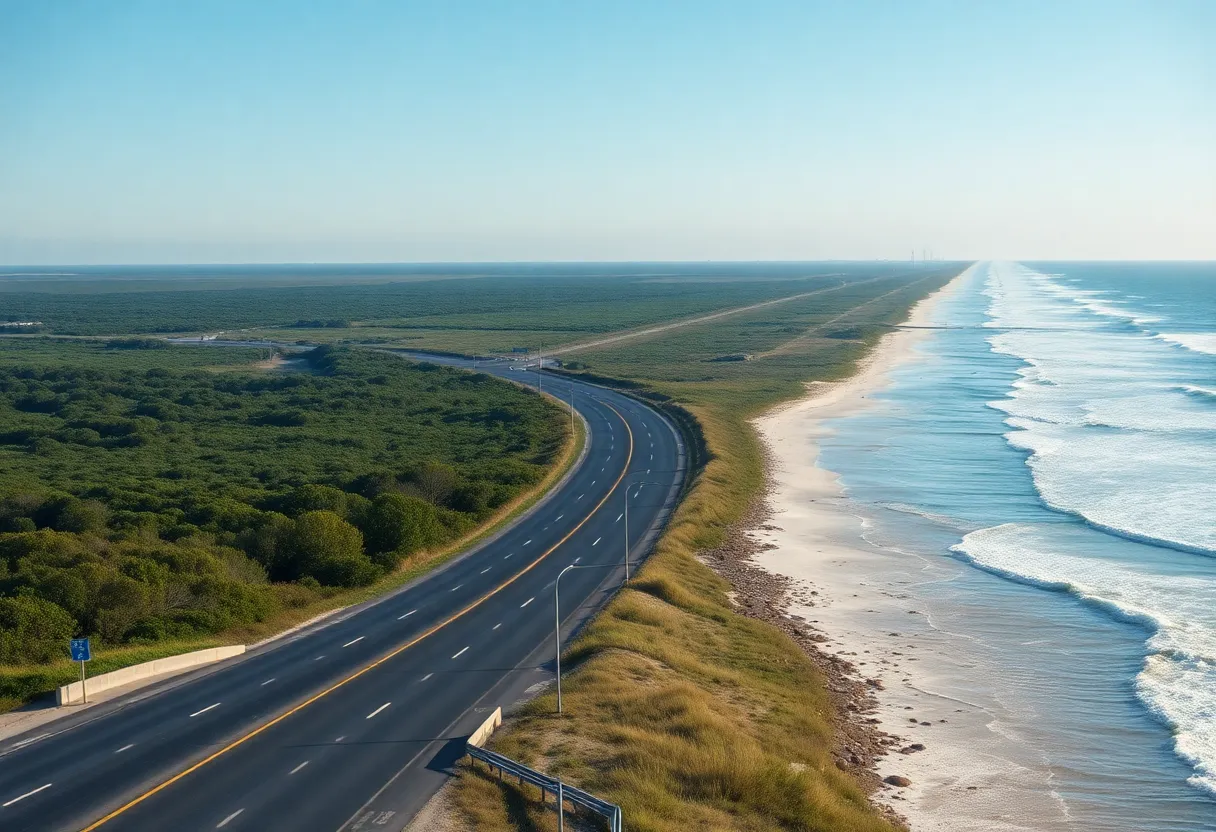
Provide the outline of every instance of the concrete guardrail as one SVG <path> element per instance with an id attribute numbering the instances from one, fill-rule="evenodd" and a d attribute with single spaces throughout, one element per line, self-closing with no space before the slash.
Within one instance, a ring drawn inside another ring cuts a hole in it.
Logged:
<path id="1" fill-rule="evenodd" d="M 474 731 L 467 741 L 470 746 L 482 747 L 492 734 L 496 728 L 501 726 L 502 722 L 502 714 L 501 707 L 496 707 L 487 719 L 483 722 L 479 728 Z"/>
<path id="2" fill-rule="evenodd" d="M 90 697 L 108 690 L 167 673 L 218 661 L 242 654 L 246 651 L 246 645 L 233 645 L 201 650 L 134 665 L 86 679 L 87 691 Z M 80 681 L 56 689 L 56 703 L 61 706 L 82 703 L 85 691 Z"/>

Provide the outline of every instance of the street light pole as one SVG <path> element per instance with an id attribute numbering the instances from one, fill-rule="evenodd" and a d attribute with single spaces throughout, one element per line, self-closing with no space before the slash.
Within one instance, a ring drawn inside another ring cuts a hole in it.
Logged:
<path id="1" fill-rule="evenodd" d="M 584 565 L 571 564 L 562 569 L 554 583 L 555 613 L 555 647 L 557 694 L 557 709 L 559 714 L 563 713 L 562 702 L 561 677 L 561 651 L 560 628 L 561 622 L 559 592 L 561 578 L 569 571 L 576 569 L 616 568 L 616 564 L 606 564 Z"/>

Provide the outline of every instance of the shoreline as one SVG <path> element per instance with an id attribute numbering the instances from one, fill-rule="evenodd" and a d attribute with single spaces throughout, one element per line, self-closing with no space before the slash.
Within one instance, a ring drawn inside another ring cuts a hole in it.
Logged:
<path id="1" fill-rule="evenodd" d="M 972 681 L 952 646 L 958 637 L 940 630 L 901 588 L 922 580 L 939 580 L 967 566 L 947 562 L 930 564 L 915 555 L 879 549 L 863 537 L 866 521 L 855 512 L 835 473 L 819 466 L 820 440 L 830 433 L 826 421 L 862 413 L 873 405 L 870 396 L 886 388 L 894 371 L 922 358 L 915 348 L 934 333 L 933 311 L 973 273 L 974 266 L 916 304 L 899 330 L 885 335 L 864 358 L 853 375 L 838 382 L 809 382 L 805 397 L 779 405 L 752 422 L 766 448 L 767 489 L 761 510 L 739 527 L 752 545 L 742 568 L 772 577 L 767 606 L 803 634 L 820 666 L 841 671 L 846 682 L 829 672 L 829 687 L 853 692 L 838 699 L 839 766 L 852 770 L 871 788 L 874 805 L 917 831 L 1046 829 L 1068 824 L 1068 816 L 1050 790 L 1050 773 L 1014 763 L 997 726 L 1001 717 L 984 704 L 985 696 L 965 696 Z M 760 588 L 767 582 L 762 578 L 739 576 Z"/>
<path id="2" fill-rule="evenodd" d="M 771 436 L 765 422 L 801 424 L 802 413 L 816 409 L 819 421 L 866 407 L 865 394 L 882 387 L 889 372 L 913 356 L 911 348 L 933 332 L 929 317 L 938 300 L 948 295 L 971 270 L 966 270 L 949 283 L 917 303 L 897 330 L 887 334 L 861 359 L 854 374 L 837 382 L 809 382 L 807 396 L 781 403 L 751 422 L 762 442 L 766 483 L 764 491 L 745 515 L 729 529 L 727 540 L 718 548 L 700 553 L 697 557 L 732 585 L 731 600 L 736 612 L 775 626 L 795 641 L 820 671 L 836 712 L 833 755 L 837 767 L 853 776 L 867 793 L 878 812 L 901 829 L 909 826 L 909 808 L 898 793 L 883 794 L 893 786 L 883 778 L 904 776 L 886 771 L 882 761 L 894 753 L 915 754 L 924 746 L 882 729 L 880 692 L 886 687 L 883 681 L 860 666 L 866 663 L 855 658 L 865 648 L 832 650 L 829 644 L 834 634 L 814 617 L 824 599 L 818 587 L 798 575 L 765 562 L 782 556 L 781 526 L 775 524 L 786 509 L 775 497 L 781 484 L 777 444 L 786 438 Z M 823 539 L 834 539 L 858 530 L 857 518 L 827 503 L 843 499 L 836 475 L 816 465 L 817 452 L 797 471 L 803 489 L 826 506 L 815 514 L 816 525 L 829 529 Z"/>

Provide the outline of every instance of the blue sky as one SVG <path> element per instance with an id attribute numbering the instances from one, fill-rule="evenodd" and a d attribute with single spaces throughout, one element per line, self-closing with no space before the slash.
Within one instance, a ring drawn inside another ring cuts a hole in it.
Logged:
<path id="1" fill-rule="evenodd" d="M 0 2 L 0 263 L 907 258 L 914 247 L 957 258 L 1216 259 L 1216 2 L 728 2 L 221 2 Z"/>

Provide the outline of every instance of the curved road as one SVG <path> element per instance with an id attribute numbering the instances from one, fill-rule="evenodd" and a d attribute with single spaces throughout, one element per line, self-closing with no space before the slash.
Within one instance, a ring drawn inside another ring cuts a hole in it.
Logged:
<path id="1" fill-rule="evenodd" d="M 602 605 L 623 580 L 625 498 L 628 493 L 631 557 L 645 553 L 675 504 L 684 476 L 684 448 L 674 428 L 654 410 L 613 391 L 573 382 L 575 407 L 589 426 L 587 451 L 570 476 L 543 503 L 496 538 L 399 590 L 234 659 L 83 711 L 0 744 L 0 830 L 298 830 L 305 832 L 400 830 L 441 785 L 451 764 L 463 753 L 463 739 L 497 705 L 505 710 L 544 689 L 553 681 L 554 582 L 560 570 L 573 563 L 599 568 L 571 570 L 560 583 L 564 636 Z M 498 361 L 478 368 L 534 386 L 538 375 Z M 546 375 L 545 386 L 566 400 L 572 382 Z M 461 360 L 426 357 L 438 363 L 465 365 Z"/>

